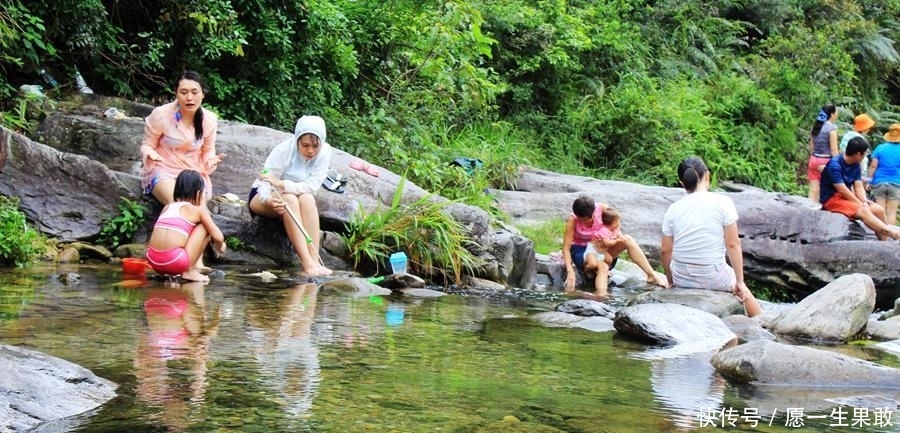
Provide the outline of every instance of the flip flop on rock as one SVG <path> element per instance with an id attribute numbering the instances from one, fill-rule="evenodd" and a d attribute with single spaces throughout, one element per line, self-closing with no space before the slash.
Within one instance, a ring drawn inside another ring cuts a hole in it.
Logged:
<path id="1" fill-rule="evenodd" d="M 376 168 L 360 160 L 355 160 L 348 164 L 349 167 L 356 170 L 364 172 L 374 177 L 378 177 L 379 173 Z"/>

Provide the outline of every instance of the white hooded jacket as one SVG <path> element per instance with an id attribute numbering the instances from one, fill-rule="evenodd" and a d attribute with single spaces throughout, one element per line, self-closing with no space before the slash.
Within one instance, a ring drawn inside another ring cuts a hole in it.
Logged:
<path id="1" fill-rule="evenodd" d="M 332 148 L 326 141 L 326 129 L 324 120 L 318 116 L 302 116 L 297 122 L 293 136 L 275 146 L 266 159 L 264 169 L 275 177 L 285 181 L 284 191 L 293 194 L 309 193 L 313 194 L 318 191 L 327 176 L 333 152 Z M 301 136 L 308 133 L 312 133 L 320 139 L 320 148 L 318 154 L 310 160 L 306 160 L 298 150 L 297 143 Z M 271 193 L 271 185 L 256 179 L 252 185 L 263 200 L 269 198 Z"/>

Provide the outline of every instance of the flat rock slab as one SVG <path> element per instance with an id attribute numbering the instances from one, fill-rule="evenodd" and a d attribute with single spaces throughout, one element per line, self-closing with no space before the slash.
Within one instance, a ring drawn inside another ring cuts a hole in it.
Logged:
<path id="1" fill-rule="evenodd" d="M 799 386 L 881 388 L 900 389 L 900 369 L 892 368 L 831 351 L 801 346 L 793 346 L 766 340 L 759 340 L 734 347 L 720 352 L 713 356 L 712 363 L 719 373 L 734 380 L 745 383 Z"/>

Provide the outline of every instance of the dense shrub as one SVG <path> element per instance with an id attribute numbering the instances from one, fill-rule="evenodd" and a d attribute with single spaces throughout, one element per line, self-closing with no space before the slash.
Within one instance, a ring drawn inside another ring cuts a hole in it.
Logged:
<path id="1" fill-rule="evenodd" d="M 46 241 L 40 232 L 29 226 L 25 216 L 18 208 L 20 202 L 18 197 L 12 197 L 0 196 L 0 265 L 11 266 L 25 266 L 37 258 L 43 251 Z"/>
<path id="2" fill-rule="evenodd" d="M 548 2 L 456 0 L 438 2 L 358 0 L 286 0 L 275 5 L 247 0 L 196 0 L 187 7 L 173 0 L 110 3 L 102 0 L 11 1 L 0 15 L 0 110 L 3 123 L 21 123 L 13 96 L 17 85 L 34 82 L 43 66 L 59 78 L 61 87 L 48 93 L 72 91 L 76 65 L 95 92 L 152 102 L 171 98 L 172 77 L 186 67 L 203 73 L 210 91 L 206 102 L 224 118 L 290 130 L 299 114 L 325 114 L 338 147 L 379 163 L 447 196 L 479 198 L 472 192 L 509 174 L 516 161 L 567 172 L 672 185 L 675 163 L 690 153 L 706 157 L 719 176 L 769 189 L 798 192 L 795 171 L 804 158 L 807 125 L 823 103 L 839 102 L 848 119 L 859 110 L 878 113 L 879 129 L 897 117 L 900 24 L 900 3 L 893 1 L 842 2 L 782 0 L 725 1 L 665 0 L 648 3 L 634 0 Z M 443 165 L 458 153 L 487 160 L 484 179 L 453 177 Z M 528 153 L 507 151 L 514 145 Z"/>

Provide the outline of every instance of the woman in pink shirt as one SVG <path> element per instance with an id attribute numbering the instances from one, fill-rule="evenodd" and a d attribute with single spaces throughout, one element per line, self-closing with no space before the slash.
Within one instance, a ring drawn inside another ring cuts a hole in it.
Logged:
<path id="1" fill-rule="evenodd" d="M 215 143 L 217 128 L 216 115 L 201 106 L 205 93 L 201 77 L 195 71 L 186 71 L 179 77 L 175 91 L 176 97 L 175 101 L 155 108 L 145 120 L 145 131 L 140 150 L 143 164 L 141 176 L 145 195 L 152 195 L 165 206 L 173 201 L 175 179 L 182 170 L 191 169 L 200 173 L 205 183 L 204 202 L 210 198 L 212 189 L 209 176 L 223 159 L 225 154 L 216 154 Z"/>
<path id="2" fill-rule="evenodd" d="M 637 242 L 630 235 L 624 235 L 613 240 L 598 240 L 597 250 L 605 250 L 609 257 L 609 266 L 606 261 L 595 261 L 597 267 L 591 268 L 585 267 L 584 253 L 588 245 L 592 240 L 594 233 L 603 228 L 602 214 L 609 207 L 602 203 L 595 203 L 591 197 L 581 196 L 573 202 L 573 212 L 567 220 L 564 233 L 562 253 L 567 273 L 565 288 L 566 292 L 571 292 L 575 290 L 575 265 L 587 273 L 597 273 L 594 277 L 595 295 L 602 297 L 607 296 L 605 279 L 609 277 L 607 272 L 615 266 L 618 255 L 628 250 L 629 258 L 647 274 L 647 282 L 665 287 L 669 284 L 655 273 Z"/>

